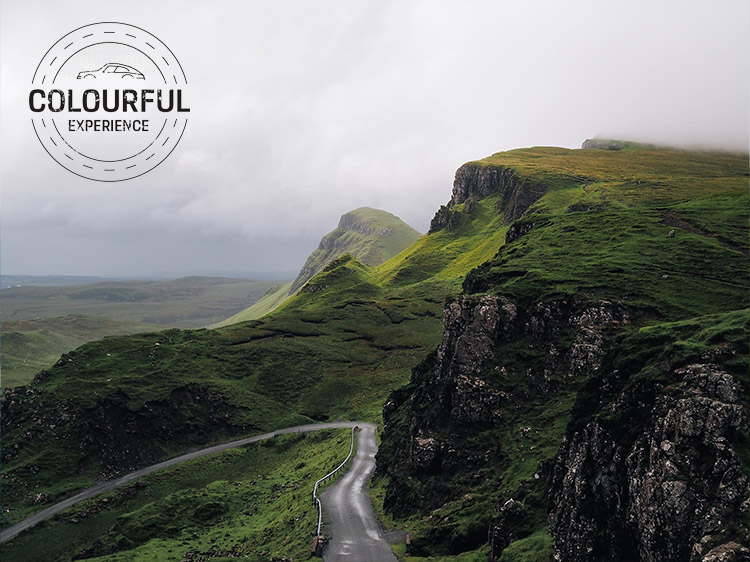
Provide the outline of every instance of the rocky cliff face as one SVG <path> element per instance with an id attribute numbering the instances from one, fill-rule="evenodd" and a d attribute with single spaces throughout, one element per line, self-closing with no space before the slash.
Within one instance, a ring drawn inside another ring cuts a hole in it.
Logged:
<path id="1" fill-rule="evenodd" d="M 509 559 L 624 562 L 750 560 L 748 528 L 750 461 L 747 414 L 750 386 L 747 364 L 750 323 L 741 294 L 728 301 L 706 297 L 708 286 L 689 288 L 694 279 L 704 279 L 701 265 L 683 272 L 685 281 L 660 287 L 660 280 L 670 280 L 682 264 L 709 253 L 698 234 L 686 243 L 682 258 L 655 258 L 649 249 L 676 235 L 653 221 L 657 190 L 644 184 L 638 191 L 648 209 L 628 198 L 622 212 L 609 207 L 619 188 L 595 194 L 588 186 L 598 172 L 582 175 L 581 160 L 561 178 L 559 164 L 571 154 L 559 152 L 548 176 L 549 190 L 577 188 L 580 199 L 533 205 L 548 189 L 511 170 L 516 156 L 466 164 L 457 171 L 451 201 L 437 211 L 429 231 L 462 230 L 483 198 L 497 197 L 497 211 L 509 225 L 504 245 L 497 254 L 464 277 L 463 295 L 445 307 L 443 339 L 436 351 L 414 370 L 409 385 L 393 393 L 383 409 L 385 429 L 378 461 L 379 474 L 388 475 L 385 508 L 400 516 L 423 516 L 411 541 L 415 554 L 441 556 L 490 544 L 490 562 Z M 591 163 L 624 161 L 653 149 L 633 143 L 591 140 L 576 154 Z M 741 249 L 705 261 L 707 268 L 720 268 L 744 253 Z M 685 298 L 679 310 L 663 304 Z M 615 227 L 608 231 L 605 223 L 616 215 Z M 661 164 L 653 165 L 654 173 L 665 173 Z M 701 313 L 696 306 L 711 302 Z M 634 247 L 623 244 L 631 235 Z M 686 190 L 685 202 L 695 196 Z"/>
<path id="2" fill-rule="evenodd" d="M 473 202 L 495 194 L 499 195 L 498 212 L 502 214 L 505 222 L 509 223 L 517 219 L 536 201 L 546 192 L 546 185 L 519 178 L 511 169 L 497 166 L 486 166 L 476 163 L 469 163 L 460 167 L 456 172 L 451 199 L 446 206 L 440 207 L 431 223 L 430 233 L 443 229 L 453 230 L 460 225 L 460 216 L 455 207 L 466 203 L 466 212 L 471 214 L 471 207 Z"/>
<path id="3" fill-rule="evenodd" d="M 531 486 L 541 485 L 548 499 L 544 512 L 555 544 L 555 560 L 583 562 L 750 560 L 748 522 L 750 491 L 740 458 L 748 429 L 745 391 L 736 377 L 711 359 L 674 368 L 662 360 L 649 377 L 624 373 L 611 358 L 619 353 L 614 335 L 636 319 L 633 311 L 620 302 L 564 300 L 523 307 L 502 296 L 462 296 L 449 303 L 444 312 L 444 335 L 436 352 L 414 371 L 410 385 L 393 393 L 384 408 L 385 431 L 378 461 L 378 472 L 390 476 L 385 501 L 386 508 L 398 515 L 430 512 L 456 499 L 456 489 L 486 477 L 487 470 L 510 470 L 514 461 L 498 439 L 529 402 L 546 403 L 551 410 L 568 387 L 587 379 L 556 456 L 537 468 Z M 454 528 L 437 526 L 429 539 L 433 546 L 446 536 L 470 549 L 487 540 L 491 547 L 490 561 L 498 560 L 511 542 L 528 535 L 535 507 L 522 501 L 523 484 L 516 490 L 496 490 L 496 510 L 486 513 L 487 535 L 457 536 Z M 532 444 L 536 429 L 520 428 Z M 525 353 L 523 362 L 509 361 L 509 354 Z M 419 537 L 415 538 L 415 552 L 419 552 Z"/>
<path id="4" fill-rule="evenodd" d="M 750 537 L 747 526 L 750 491 L 739 459 L 738 436 L 747 430 L 747 414 L 741 403 L 742 389 L 734 377 L 715 364 L 699 363 L 676 369 L 669 378 L 676 382 L 668 388 L 645 389 L 630 385 L 602 407 L 601 415 L 616 411 L 632 413 L 634 425 L 641 412 L 650 411 L 645 424 L 636 431 L 625 432 L 613 425 L 594 420 L 572 433 L 564 440 L 555 463 L 551 480 L 549 525 L 556 542 L 556 559 L 563 561 L 670 561 L 749 560 L 750 553 L 744 545 Z"/>
<path id="5" fill-rule="evenodd" d="M 629 309 L 619 303 L 606 301 L 588 302 L 565 300 L 549 303 L 537 303 L 525 310 L 503 296 L 461 296 L 449 304 L 444 312 L 444 336 L 436 353 L 414 370 L 410 386 L 393 393 L 384 408 L 385 431 L 377 470 L 391 476 L 385 499 L 387 509 L 401 515 L 411 513 L 417 505 L 425 514 L 451 498 L 451 482 L 462 478 L 477 479 L 485 467 L 502 465 L 507 460 L 502 448 L 491 444 L 493 439 L 476 439 L 484 433 L 490 435 L 499 428 L 508 426 L 526 401 L 554 395 L 555 388 L 599 368 L 605 349 L 605 333 L 612 328 L 630 323 Z M 525 349 L 530 358 L 525 364 L 511 361 L 510 348 Z M 488 530 L 500 536 L 504 532 L 495 525 Z M 486 526 L 485 532 L 472 540 L 487 541 Z M 419 482 L 419 493 L 415 492 L 414 481 Z M 503 506 L 511 498 L 503 498 Z"/>

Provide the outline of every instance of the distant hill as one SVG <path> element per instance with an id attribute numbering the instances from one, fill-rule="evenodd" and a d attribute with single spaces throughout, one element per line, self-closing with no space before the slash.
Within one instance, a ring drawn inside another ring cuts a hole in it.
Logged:
<path id="1" fill-rule="evenodd" d="M 311 253 L 294 281 L 273 287 L 259 300 L 246 309 L 211 327 L 219 327 L 260 318 L 272 311 L 293 295 L 312 278 L 337 258 L 348 253 L 370 267 L 378 266 L 396 255 L 410 246 L 420 238 L 420 233 L 397 217 L 385 211 L 365 207 L 361 207 L 342 215 L 337 228 L 324 236 L 321 240 L 318 248 Z"/>
<path id="2" fill-rule="evenodd" d="M 143 280 L 109 280 L 71 276 L 4 276 L 2 295 L 2 346 L 0 353 L 2 368 L 2 387 L 8 387 L 29 383 L 37 372 L 54 364 L 61 355 L 87 342 L 111 335 L 125 335 L 170 327 L 199 328 L 223 319 L 262 297 L 277 282 L 215 277 L 189 277 L 165 281 Z"/>
<path id="3" fill-rule="evenodd" d="M 59 317 L 3 322 L 1 335 L 2 343 L 2 387 L 11 387 L 29 383 L 38 372 L 53 365 L 62 354 L 88 342 L 108 336 L 132 334 L 160 329 L 158 325 L 115 320 L 97 316 L 70 315 Z"/>
<path id="4" fill-rule="evenodd" d="M 323 237 L 317 249 L 309 256 L 289 290 L 290 295 L 294 293 L 316 274 L 320 272 L 332 261 L 345 254 L 350 254 L 364 264 L 373 267 L 384 262 L 410 246 L 421 236 L 419 232 L 392 214 L 381 210 L 364 207 L 346 213 L 341 217 L 338 227 Z"/>
<path id="5" fill-rule="evenodd" d="M 2 322 L 55 317 L 77 314 L 103 316 L 114 320 L 154 324 L 184 328 L 197 328 L 219 321 L 257 300 L 278 282 L 214 277 L 191 277 L 163 281 L 141 280 L 111 281 L 69 286 L 21 286 L 2 289 Z"/>
<path id="6" fill-rule="evenodd" d="M 108 281 L 114 281 L 115 279 L 103 277 L 68 275 L 2 275 L 0 278 L 0 284 L 3 289 L 14 287 L 29 286 L 67 286 L 93 284 Z"/>

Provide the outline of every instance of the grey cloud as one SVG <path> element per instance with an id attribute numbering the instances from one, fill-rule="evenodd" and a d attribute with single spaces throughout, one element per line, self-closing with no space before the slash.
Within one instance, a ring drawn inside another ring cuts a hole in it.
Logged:
<path id="1" fill-rule="evenodd" d="M 160 264 L 170 270 L 240 269 L 295 269 L 344 211 L 364 205 L 386 208 L 424 232 L 437 206 L 449 198 L 453 172 L 461 163 L 502 150 L 531 145 L 576 146 L 595 134 L 654 142 L 748 150 L 750 7 L 745 1 L 693 2 L 651 2 L 329 1 L 109 2 L 5 0 L 1 8 L 0 92 L 3 265 L 6 272 L 119 273 L 150 273 Z M 31 130 L 25 105 L 28 86 L 35 64 L 53 42 L 72 29 L 96 21 L 122 21 L 145 28 L 161 38 L 177 54 L 188 76 L 191 113 L 187 132 L 174 154 L 151 174 L 113 186 L 82 180 L 63 170 L 45 154 Z M 162 248 L 157 261 L 146 248 Z M 33 245 L 22 241 L 33 232 Z"/>

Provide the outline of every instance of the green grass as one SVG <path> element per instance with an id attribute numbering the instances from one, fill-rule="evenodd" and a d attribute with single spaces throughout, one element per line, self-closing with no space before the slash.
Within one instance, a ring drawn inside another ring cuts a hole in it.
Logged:
<path id="1" fill-rule="evenodd" d="M 748 261 L 743 254 L 726 248 L 714 238 L 681 231 L 671 238 L 667 236 L 670 228 L 663 224 L 657 213 L 646 210 L 635 210 L 624 205 L 612 203 L 597 211 L 540 216 L 548 225 L 532 232 L 505 248 L 479 271 L 469 276 L 468 285 L 481 292 L 489 290 L 507 295 L 525 303 L 538 299 L 551 300 L 570 296 L 596 298 L 615 298 L 629 301 L 634 307 L 654 307 L 663 318 L 678 318 L 747 306 L 749 302 L 747 288 Z"/>
<path id="2" fill-rule="evenodd" d="M 274 556 L 306 560 L 317 523 L 317 510 L 311 501 L 312 484 L 338 464 L 348 454 L 350 429 L 279 437 L 180 465 L 149 476 L 124 488 L 86 501 L 33 528 L 0 547 L 0 557 L 18 562 L 45 560 L 71 561 L 77 554 L 86 553 L 86 559 L 101 561 L 157 561 L 180 560 L 188 553 L 211 553 L 211 558 L 238 556 L 251 560 L 268 560 Z"/>
<path id="3" fill-rule="evenodd" d="M 376 266 L 410 246 L 421 236 L 419 232 L 390 213 L 376 209 L 362 207 L 349 212 L 345 216 L 352 217 L 359 223 L 372 230 L 377 238 L 363 239 L 359 242 L 359 247 L 353 249 L 347 248 L 345 252 L 357 257 L 361 262 L 369 266 Z"/>
<path id="4" fill-rule="evenodd" d="M 2 327 L 2 345 L 1 350 L 2 372 L 1 380 L 3 388 L 28 384 L 38 372 L 51 366 L 66 352 L 76 348 L 90 341 L 96 340 L 108 335 L 124 335 L 152 331 L 159 328 L 153 325 L 112 320 L 107 318 L 77 315 L 70 315 L 62 317 L 3 322 Z"/>
<path id="5" fill-rule="evenodd" d="M 483 165 L 506 165 L 534 180 L 548 182 L 550 189 L 532 208 L 524 220 L 540 225 L 514 243 L 502 248 L 498 254 L 469 275 L 464 286 L 468 291 L 501 293 L 525 303 L 571 297 L 621 299 L 636 307 L 650 308 L 662 318 L 681 318 L 746 307 L 750 302 L 748 287 L 747 227 L 750 216 L 747 189 L 747 158 L 667 150 L 596 151 L 537 148 L 500 153 L 479 162 Z M 693 225 L 698 229 L 675 227 L 664 217 L 666 212 Z"/>
<path id="6" fill-rule="evenodd" d="M 411 245 L 420 237 L 420 233 L 390 213 L 366 207 L 362 207 L 349 212 L 342 216 L 339 226 L 331 232 L 324 236 L 318 248 L 310 254 L 290 290 L 295 293 L 305 283 L 315 275 L 319 273 L 332 261 L 348 253 L 367 266 L 377 266 Z"/>
<path id="7" fill-rule="evenodd" d="M 664 148 L 645 149 L 637 147 L 624 151 L 579 150 L 549 147 L 533 147 L 498 153 L 477 162 L 485 166 L 509 166 L 522 177 L 543 182 L 554 188 L 602 182 L 627 182 L 627 197 L 635 202 L 652 201 L 683 201 L 728 191 L 742 194 L 746 189 L 748 166 L 748 154 L 737 154 L 693 151 Z"/>
<path id="8" fill-rule="evenodd" d="M 396 288 L 405 287 L 427 280 L 444 283 L 457 289 L 468 271 L 492 257 L 503 243 L 507 227 L 497 212 L 497 196 L 491 196 L 477 202 L 473 215 L 464 212 L 465 205 L 458 205 L 455 210 L 463 215 L 459 228 L 452 231 L 442 230 L 422 237 L 413 245 L 382 265 L 373 272 L 373 276 L 377 283 Z"/>
<path id="9" fill-rule="evenodd" d="M 222 321 L 210 326 L 212 328 L 224 327 L 229 325 L 261 318 L 280 306 L 290 297 L 289 292 L 293 282 L 289 282 L 272 287 L 264 296 L 251 306 Z"/>
<path id="10" fill-rule="evenodd" d="M 211 327 L 221 327 L 260 318 L 270 313 L 284 303 L 310 279 L 321 272 L 332 262 L 345 255 L 350 255 L 363 264 L 372 267 L 378 266 L 414 243 L 421 236 L 417 231 L 393 215 L 384 211 L 363 207 L 346 213 L 341 219 L 356 223 L 353 225 L 347 224 L 338 227 L 323 237 L 319 246 L 307 259 L 299 275 L 293 282 L 274 287 L 261 299 L 248 308 Z"/>
<path id="11" fill-rule="evenodd" d="M 534 533 L 522 539 L 512 542 L 502 553 L 499 562 L 552 562 L 554 543 L 553 539 L 547 531 L 542 530 Z"/>
<path id="12" fill-rule="evenodd" d="M 750 192 L 739 195 L 716 195 L 680 203 L 674 206 L 675 213 L 688 223 L 705 232 L 709 232 L 721 241 L 728 242 L 747 252 L 748 248 L 747 223 L 747 210 L 750 206 Z"/>

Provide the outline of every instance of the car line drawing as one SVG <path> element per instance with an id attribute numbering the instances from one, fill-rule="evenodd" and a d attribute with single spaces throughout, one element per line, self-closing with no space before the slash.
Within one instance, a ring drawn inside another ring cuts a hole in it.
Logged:
<path id="1" fill-rule="evenodd" d="M 84 71 L 79 72 L 77 78 L 80 79 L 97 78 L 101 76 L 107 78 L 140 79 L 145 79 L 144 75 L 139 71 L 133 67 L 119 63 L 108 63 L 96 70 Z"/>

